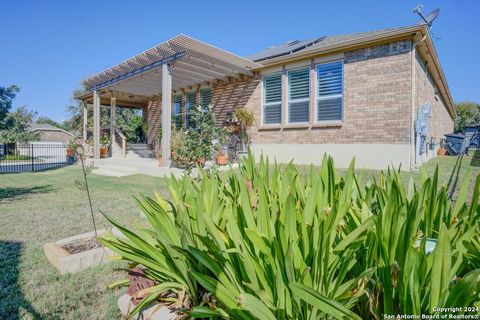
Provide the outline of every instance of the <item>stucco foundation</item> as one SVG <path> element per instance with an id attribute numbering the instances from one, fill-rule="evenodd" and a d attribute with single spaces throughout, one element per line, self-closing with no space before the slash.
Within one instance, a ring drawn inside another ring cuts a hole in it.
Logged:
<path id="1" fill-rule="evenodd" d="M 295 164 L 311 165 L 309 164 L 320 165 L 325 153 L 333 157 L 336 167 L 341 168 L 347 168 L 350 164 L 352 159 L 355 158 L 355 164 L 356 168 L 376 169 L 386 169 L 389 167 L 399 168 L 400 164 L 402 169 L 409 170 L 409 144 L 259 144 L 250 146 L 252 150 L 257 157 L 262 153 L 271 160 L 275 160 L 280 163 L 287 163 L 294 160 Z"/>

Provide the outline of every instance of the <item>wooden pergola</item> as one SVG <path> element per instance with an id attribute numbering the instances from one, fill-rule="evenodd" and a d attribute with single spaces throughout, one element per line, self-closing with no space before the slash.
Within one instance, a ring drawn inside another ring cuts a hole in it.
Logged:
<path id="1" fill-rule="evenodd" d="M 150 97 L 155 96 L 161 96 L 161 110 L 162 136 L 161 149 L 164 161 L 163 166 L 170 166 L 170 147 L 172 92 L 191 89 L 195 85 L 216 83 L 238 77 L 249 77 L 253 75 L 252 70 L 260 68 L 259 64 L 185 35 L 179 35 L 125 61 L 90 77 L 82 81 L 86 91 L 75 96 L 84 102 L 84 111 L 86 111 L 87 102 L 93 104 L 93 155 L 97 160 L 100 156 L 100 105 L 110 105 L 112 118 L 111 123 L 111 131 L 113 135 L 115 124 L 115 107 L 131 107 L 146 106 Z M 86 112 L 84 112 L 84 138 L 86 136 L 87 124 Z"/>

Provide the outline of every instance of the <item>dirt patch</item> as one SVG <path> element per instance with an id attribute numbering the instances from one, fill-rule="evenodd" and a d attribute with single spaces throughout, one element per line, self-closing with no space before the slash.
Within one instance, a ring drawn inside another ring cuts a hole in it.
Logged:
<path id="1" fill-rule="evenodd" d="M 81 253 L 86 251 L 91 250 L 98 248 L 102 247 L 101 246 L 96 239 L 97 238 L 88 238 L 84 239 L 79 239 L 68 243 L 62 246 L 62 248 L 66 250 L 68 253 L 73 254 Z"/>

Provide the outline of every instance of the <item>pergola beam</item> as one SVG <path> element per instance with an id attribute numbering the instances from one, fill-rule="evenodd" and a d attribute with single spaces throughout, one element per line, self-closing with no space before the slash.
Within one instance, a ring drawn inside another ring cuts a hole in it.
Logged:
<path id="1" fill-rule="evenodd" d="M 91 91 L 102 89 L 112 85 L 118 82 L 123 81 L 128 79 L 139 75 L 163 65 L 171 63 L 180 59 L 185 55 L 186 51 L 181 51 L 183 52 L 178 52 L 170 56 L 166 57 L 159 61 L 143 66 L 137 68 L 133 70 L 114 78 L 107 81 L 101 83 L 90 88 Z"/>

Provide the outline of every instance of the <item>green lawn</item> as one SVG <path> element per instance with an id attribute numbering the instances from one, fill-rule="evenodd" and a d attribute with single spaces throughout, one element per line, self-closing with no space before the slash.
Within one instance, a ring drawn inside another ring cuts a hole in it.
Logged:
<path id="1" fill-rule="evenodd" d="M 119 313 L 115 303 L 121 291 L 107 290 L 106 285 L 122 277 L 123 272 L 113 269 L 126 266 L 121 263 L 113 263 L 95 268 L 73 275 L 59 275 L 48 262 L 43 253 L 44 243 L 93 230 L 87 203 L 86 194 L 75 187 L 74 181 L 81 177 L 81 170 L 75 166 L 43 172 L 0 175 L 0 319 L 110 319 L 119 318 Z M 141 193 L 151 194 L 155 191 L 165 194 L 166 189 L 163 179 L 138 175 L 124 178 L 112 178 L 89 175 L 93 207 L 113 215 L 122 222 L 130 223 L 134 220 L 142 220 L 139 209 L 135 205 L 132 196 Z M 106 226 L 106 221 L 97 210 L 97 224 L 101 227 Z"/>
<path id="2" fill-rule="evenodd" d="M 126 266 L 118 262 L 105 265 L 72 275 L 59 275 L 47 261 L 43 253 L 43 243 L 92 230 L 86 195 L 75 187 L 74 181 L 82 176 L 79 167 L 69 167 L 43 172 L 0 175 L 0 319 L 114 319 L 120 317 L 115 301 L 124 290 L 107 290 L 105 286 L 115 280 L 123 277 L 125 272 L 116 269 Z M 135 220 L 142 220 L 139 209 L 135 206 L 132 196 L 141 193 L 153 194 L 155 190 L 166 196 L 166 188 L 163 179 L 138 175 L 120 178 L 112 178 L 90 175 L 89 178 L 97 220 L 100 226 L 108 226 L 98 210 L 107 212 L 126 224 L 130 224 Z M 455 192 L 465 177 L 470 180 L 470 190 L 473 190 L 475 176 L 480 173 L 479 157 L 439 157 L 429 162 L 423 169 L 432 174 L 437 164 L 439 168 L 441 183 L 448 185 L 455 199 Z M 361 170 L 363 184 L 374 176 L 378 176 L 380 172 L 372 170 Z M 418 173 L 401 172 L 406 182 L 411 177 L 418 178 Z"/>

